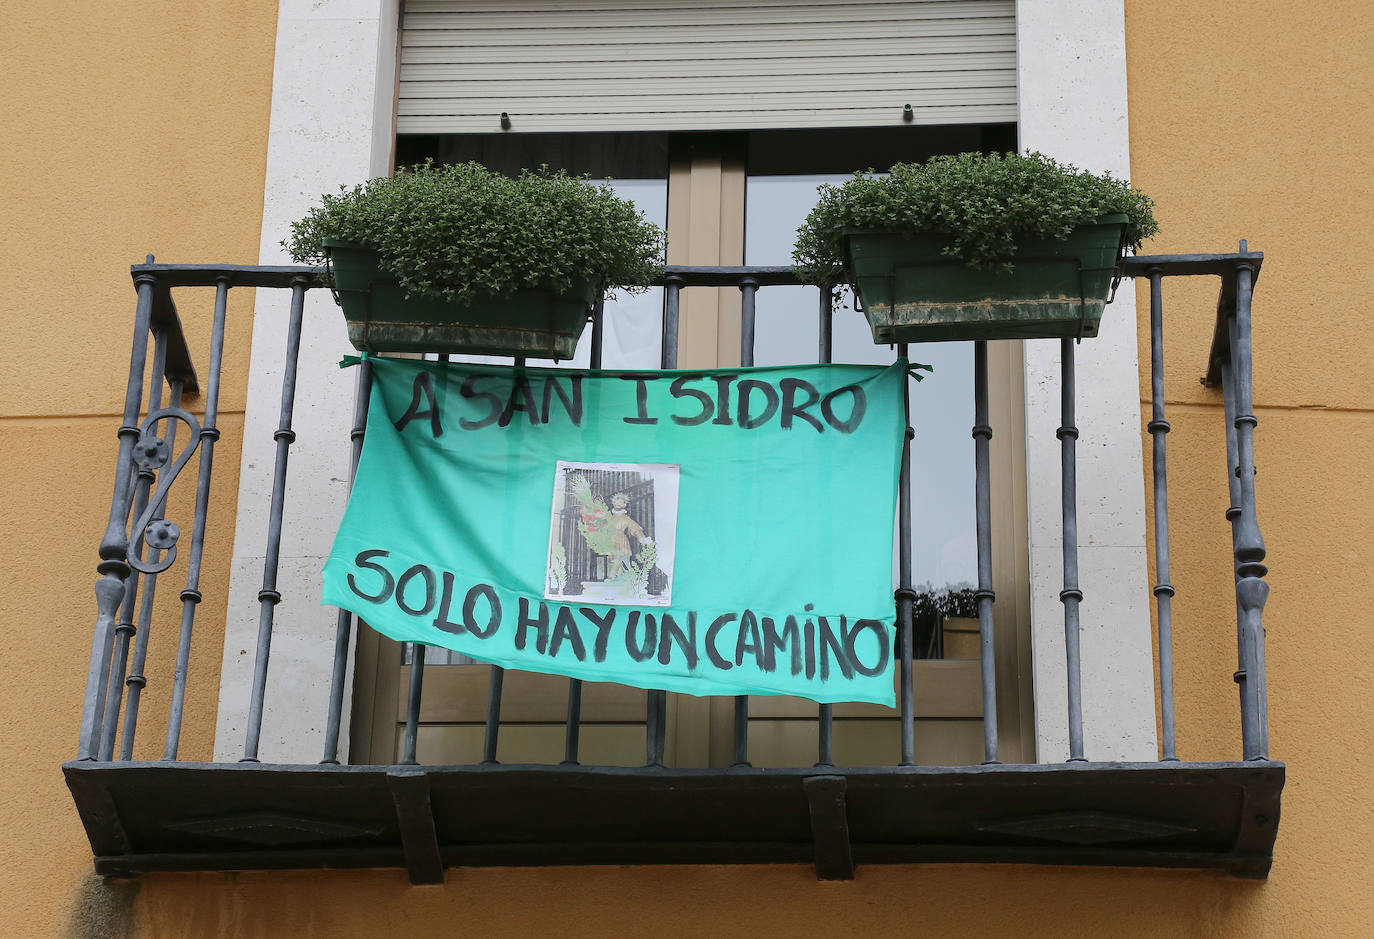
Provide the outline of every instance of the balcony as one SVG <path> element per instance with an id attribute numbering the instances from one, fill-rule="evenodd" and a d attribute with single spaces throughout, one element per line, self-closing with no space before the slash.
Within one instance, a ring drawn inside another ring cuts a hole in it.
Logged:
<path id="1" fill-rule="evenodd" d="M 851 878 L 856 864 L 963 861 L 1196 868 L 1255 878 L 1268 875 L 1277 828 L 1285 766 L 1269 759 L 1264 672 L 1264 547 L 1255 517 L 1250 299 L 1263 257 L 1242 247 L 1236 254 L 1128 257 L 1119 273 L 1151 284 L 1154 553 L 1159 760 L 1148 762 L 1093 762 L 1086 751 L 1079 618 L 1075 343 L 1061 340 L 1060 423 L 1063 566 L 1064 687 L 1036 687 L 1037 707 L 1066 710 L 1069 759 L 1062 763 L 1000 763 L 997 720 L 983 720 L 983 764 L 955 766 L 917 765 L 914 737 L 920 667 L 910 564 L 911 525 L 899 525 L 897 685 L 900 756 L 892 765 L 844 765 L 836 760 L 834 705 L 816 707 L 814 759 L 792 768 L 749 765 L 749 698 L 733 700 L 733 764 L 716 768 L 665 767 L 666 694 L 643 691 L 644 765 L 592 766 L 581 760 L 582 684 L 568 679 L 562 761 L 536 765 L 497 762 L 504 713 L 518 708 L 502 668 L 488 669 L 480 762 L 424 766 L 416 759 L 425 671 L 423 654 L 406 669 L 405 726 L 394 765 L 339 765 L 340 742 L 355 621 L 339 612 L 328 693 L 288 704 L 319 715 L 326 732 L 318 763 L 260 763 L 259 746 L 277 614 L 279 561 L 305 296 L 324 286 L 318 269 L 146 264 L 132 268 L 138 301 L 110 521 L 99 548 L 96 618 L 78 756 L 63 768 L 92 847 L 97 873 L 122 875 L 161 870 L 404 867 L 414 883 L 438 883 L 449 865 L 813 862 L 821 879 Z M 1240 761 L 1183 763 L 1176 755 L 1163 354 L 1165 281 L 1198 276 L 1220 279 L 1215 326 L 1203 380 L 1223 394 L 1228 473 L 1241 729 Z M 207 525 L 233 516 L 229 505 L 210 511 L 224 327 L 231 294 L 246 289 L 290 291 L 271 502 L 259 507 L 269 521 L 243 755 L 237 762 L 190 762 L 177 759 L 188 676 L 211 682 L 217 661 L 191 661 Z M 674 367 L 681 292 L 737 288 L 742 302 L 742 360 L 752 364 L 756 293 L 797 282 L 790 268 L 669 268 L 664 283 L 662 366 Z M 977 671 L 983 716 L 997 713 L 988 500 L 978 500 Z M 172 291 L 214 290 L 214 318 L 203 389 L 182 330 Z M 155 596 L 175 576 L 183 586 L 176 659 L 158 663 L 147 659 Z M 975 343 L 976 484 L 983 491 L 989 478 L 986 343 Z M 166 723 L 140 726 L 140 700 L 152 673 L 169 684 Z M 188 535 L 165 516 L 173 483 L 188 489 L 194 464 L 195 500 Z M 163 760 L 133 760 L 134 733 L 166 735 Z M 819 316 L 820 361 L 829 361 L 829 312 L 824 300 Z M 592 317 L 592 366 L 601 363 L 602 314 Z M 352 437 L 353 462 L 361 451 L 364 409 L 357 408 Z M 901 503 L 910 501 L 910 443 L 903 458 Z M 367 391 L 369 370 L 363 363 L 358 389 Z"/>

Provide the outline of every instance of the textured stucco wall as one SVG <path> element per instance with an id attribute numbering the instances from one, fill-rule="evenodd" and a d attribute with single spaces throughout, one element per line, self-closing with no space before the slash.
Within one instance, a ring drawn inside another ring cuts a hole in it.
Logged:
<path id="1" fill-rule="evenodd" d="M 1374 622 L 1361 588 L 1374 546 L 1374 509 L 1363 495 L 1374 485 L 1370 342 L 1351 237 L 1371 197 L 1366 148 L 1374 128 L 1374 70 L 1355 53 L 1374 44 L 1364 2 L 1250 3 L 1241 15 L 1181 0 L 1129 0 L 1125 3 L 1133 178 L 1157 198 L 1164 231 L 1149 250 L 1228 250 L 1239 235 L 1268 254 L 1255 302 L 1260 519 L 1270 546 L 1269 660 L 1272 754 L 1290 764 L 1275 870 L 1263 885 L 1183 872 L 932 866 L 862 869 L 853 884 L 818 884 L 804 866 L 455 870 L 444 887 L 410 888 L 401 872 L 148 876 L 136 885 L 91 882 L 87 846 L 56 766 L 73 753 L 93 608 L 95 544 L 104 523 L 133 298 L 125 266 L 149 249 L 166 259 L 250 261 L 258 256 L 276 4 L 193 5 L 129 2 L 45 5 L 46 13 L 11 12 L 0 46 L 8 66 L 0 76 L 7 146 L 0 148 L 0 202 L 8 209 L 0 249 L 12 275 L 3 305 L 9 341 L 0 350 L 0 451 L 6 454 L 3 628 L 6 636 L 0 800 L 0 927 L 9 935 L 324 936 L 389 934 L 560 935 L 1178 935 L 1351 936 L 1368 934 L 1374 918 L 1374 806 L 1366 788 Z M 1234 660 L 1219 397 L 1198 386 L 1216 292 L 1213 283 L 1168 292 L 1171 485 L 1181 756 L 1232 757 L 1238 752 Z M 248 317 L 239 297 L 227 363 L 225 439 L 236 436 L 246 374 Z M 207 755 L 214 728 L 213 689 L 193 702 L 186 733 L 190 755 Z M 205 605 L 199 663 L 217 662 L 223 608 Z M 233 504 L 237 452 L 220 447 L 221 506 Z M 197 348 L 204 348 L 205 309 L 182 310 Z M 212 568 L 206 596 L 223 596 L 228 565 Z M 230 551 L 224 517 L 216 557 Z"/>
<path id="2" fill-rule="evenodd" d="M 165 261 L 257 260 L 276 11 L 273 0 L 189 4 L 164 0 L 102 2 L 7 4 L 0 39 L 0 253 L 7 280 L 0 302 L 5 333 L 0 348 L 0 451 L 3 455 L 0 633 L 4 638 L 0 739 L 0 931 L 11 936 L 116 934 L 132 909 L 135 886 L 99 884 L 90 877 L 89 849 L 58 766 L 74 756 L 95 605 L 96 548 L 108 514 L 135 299 L 127 267 L 151 250 Z M 215 518 L 196 644 L 183 747 L 188 757 L 207 758 L 210 752 L 217 690 L 212 665 L 219 658 L 228 568 L 233 522 L 231 513 Z M 226 347 L 215 505 L 234 503 L 253 296 L 235 295 Z M 154 623 L 146 705 L 149 727 L 164 723 L 177 617 L 166 603 Z M 210 297 L 181 310 L 194 354 L 206 361 Z M 161 741 L 152 732 L 138 739 L 141 756 L 161 756 Z M 161 592 L 173 607 L 185 575 L 183 565 Z M 190 517 L 185 499 L 174 507 L 181 521 Z"/>
<path id="3" fill-rule="evenodd" d="M 1374 676 L 1364 664 L 1374 656 L 1374 614 L 1364 599 L 1374 541 L 1374 504 L 1366 497 L 1374 483 L 1374 352 L 1357 253 L 1359 231 L 1374 195 L 1368 142 L 1374 134 L 1374 72 L 1364 52 L 1374 46 L 1374 24 L 1367 1 L 1331 0 L 1302 6 L 1269 0 L 1240 8 L 1175 0 L 1127 0 L 1126 12 L 1133 181 L 1156 198 L 1162 232 L 1148 248 L 1157 252 L 1233 250 L 1239 237 L 1267 255 L 1255 293 L 1254 334 L 1257 494 L 1272 591 L 1266 610 L 1271 753 L 1289 765 L 1274 871 L 1268 883 L 1251 893 L 1239 890 L 1230 923 L 1270 935 L 1366 935 L 1374 928 L 1374 810 L 1367 777 Z M 1234 751 L 1240 733 L 1235 689 L 1226 679 L 1236 663 L 1227 565 L 1179 566 L 1179 554 L 1224 557 L 1230 535 L 1221 515 L 1226 508 L 1220 392 L 1200 387 L 1217 287 L 1212 280 L 1165 294 L 1166 349 L 1177 350 L 1166 362 L 1170 461 L 1169 468 L 1180 752 L 1184 759 Z M 1148 392 L 1148 292 L 1138 290 L 1143 391 Z"/>

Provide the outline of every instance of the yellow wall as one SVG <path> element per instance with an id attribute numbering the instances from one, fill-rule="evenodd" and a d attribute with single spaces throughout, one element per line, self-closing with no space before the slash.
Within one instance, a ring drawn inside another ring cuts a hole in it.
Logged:
<path id="1" fill-rule="evenodd" d="M 276 2 L 188 3 L 166 0 L 78 3 L 6 3 L 0 46 L 0 263 L 5 273 L 0 371 L 0 452 L 3 456 L 0 634 L 5 637 L 0 702 L 0 930 L 12 936 L 82 935 L 121 910 L 120 892 L 98 887 L 90 873 L 89 850 L 58 766 L 74 754 L 93 619 L 96 548 L 108 514 L 134 307 L 128 267 L 152 250 L 168 261 L 257 262 L 274 48 Z M 220 510 L 206 556 L 228 559 L 238 462 L 252 306 L 246 294 L 236 298 L 226 349 L 221 425 L 227 442 L 220 450 L 214 496 Z M 216 692 L 213 680 L 202 680 L 187 700 L 186 755 L 209 758 Z M 200 612 L 192 676 L 218 670 L 224 607 L 212 598 Z M 171 603 L 155 623 L 150 662 L 174 658 L 177 616 L 171 610 L 185 575 L 183 565 L 163 594 Z M 209 309 L 204 304 L 181 310 L 197 359 L 207 360 Z M 165 668 L 146 696 L 149 728 L 163 723 L 167 705 Z M 228 565 L 206 571 L 206 598 L 224 597 Z M 139 739 L 139 753 L 160 757 L 161 740 Z"/>
<path id="2" fill-rule="evenodd" d="M 1126 2 L 1134 179 L 1155 196 L 1164 231 L 1150 251 L 1229 250 L 1240 235 L 1268 254 L 1255 303 L 1260 519 L 1270 546 L 1269 677 L 1273 754 L 1290 765 L 1275 867 L 1263 885 L 1193 873 L 953 866 L 865 867 L 852 884 L 818 884 L 807 867 L 453 870 L 443 888 L 410 888 L 401 872 L 153 875 L 134 883 L 99 883 L 57 765 L 73 754 L 92 618 L 95 545 L 104 524 L 133 300 L 125 266 L 149 249 L 169 260 L 252 262 L 256 257 L 271 76 L 275 2 L 196 4 L 128 0 L 110 4 L 27 4 L 7 14 L 0 88 L 8 146 L 0 148 L 0 205 L 5 205 L 6 340 L 0 351 L 0 452 L 7 454 L 1 624 L 8 639 L 1 692 L 0 927 L 9 935 L 152 935 L 581 934 L 1074 935 L 1366 935 L 1374 928 L 1374 800 L 1366 793 L 1374 622 L 1363 591 L 1374 549 L 1370 333 L 1358 276 L 1363 214 L 1373 202 L 1365 152 L 1374 130 L 1374 70 L 1355 53 L 1374 47 L 1367 3 L 1269 0 L 1240 7 L 1175 0 Z M 1216 286 L 1169 290 L 1171 491 L 1181 756 L 1232 759 L 1238 750 L 1234 639 L 1218 394 L 1199 387 Z M 225 441 L 235 439 L 242 411 L 249 319 L 244 298 L 236 298 L 226 365 Z M 203 686 L 188 711 L 187 756 L 209 755 L 214 688 Z M 208 602 L 199 620 L 198 668 L 217 664 L 223 608 Z M 232 504 L 238 455 L 229 444 L 218 455 L 218 506 Z M 183 310 L 193 344 L 205 349 L 205 309 Z M 207 554 L 227 558 L 231 533 L 222 514 Z M 206 596 L 223 596 L 225 568 L 212 568 Z"/>

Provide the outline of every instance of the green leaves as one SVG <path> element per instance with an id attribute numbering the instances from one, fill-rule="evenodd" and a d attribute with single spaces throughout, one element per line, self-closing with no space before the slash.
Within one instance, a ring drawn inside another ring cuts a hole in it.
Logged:
<path id="1" fill-rule="evenodd" d="M 282 243 L 298 263 L 321 263 L 325 260 L 324 238 L 334 238 L 378 250 L 381 264 L 411 294 L 469 302 L 534 286 L 565 292 L 575 280 L 590 278 L 604 286 L 640 290 L 663 272 L 664 232 L 609 187 L 543 167 L 512 179 L 473 163 L 438 166 L 430 162 L 321 197 L 323 202 L 292 226 L 292 236 Z"/>
<path id="2" fill-rule="evenodd" d="M 812 283 L 847 282 L 842 233 L 854 229 L 912 235 L 931 233 L 949 237 L 948 255 L 965 259 L 970 266 L 983 269 L 1010 268 L 1019 238 L 1065 238 L 1074 227 L 1106 214 L 1127 214 L 1125 243 L 1134 250 L 1158 231 L 1149 196 L 1108 174 L 1095 175 L 1058 162 L 1039 153 L 1017 154 L 962 153 L 935 157 L 923 164 L 896 164 L 885 178 L 863 171 L 839 186 L 821 185 L 820 200 L 799 230 L 793 257 L 800 277 Z"/>

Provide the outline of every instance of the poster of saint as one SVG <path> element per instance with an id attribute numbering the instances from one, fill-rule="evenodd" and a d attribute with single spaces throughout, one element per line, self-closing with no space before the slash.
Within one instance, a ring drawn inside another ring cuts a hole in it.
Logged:
<path id="1" fill-rule="evenodd" d="M 649 607 L 670 607 L 677 518 L 679 470 L 678 465 L 569 462 L 558 460 L 554 477 L 548 565 L 545 599 L 563 601 L 578 597 L 596 603 Z"/>

